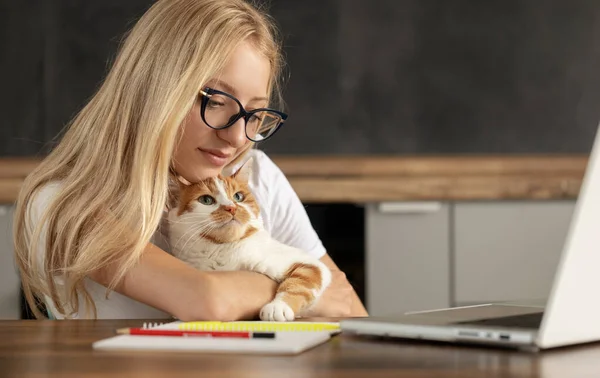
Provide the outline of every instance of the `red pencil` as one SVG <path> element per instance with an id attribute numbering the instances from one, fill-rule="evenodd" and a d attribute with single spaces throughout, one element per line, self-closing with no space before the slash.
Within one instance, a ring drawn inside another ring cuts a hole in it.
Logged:
<path id="1" fill-rule="evenodd" d="M 237 331 L 190 331 L 159 329 L 135 328 L 126 328 L 117 330 L 118 334 L 140 335 L 153 336 L 165 336 L 188 337 L 211 337 L 234 338 L 266 338 L 270 339 L 275 338 L 275 333 L 269 332 L 259 332 Z"/>

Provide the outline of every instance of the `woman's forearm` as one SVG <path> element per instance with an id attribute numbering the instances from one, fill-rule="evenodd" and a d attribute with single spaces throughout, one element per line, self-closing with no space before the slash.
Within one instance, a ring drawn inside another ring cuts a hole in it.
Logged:
<path id="1" fill-rule="evenodd" d="M 357 291 L 353 291 L 352 296 L 351 316 L 354 317 L 364 317 L 368 316 L 368 312 L 367 311 L 356 292 Z"/>
<path id="2" fill-rule="evenodd" d="M 184 321 L 199 320 L 228 320 L 249 319 L 257 316 L 261 308 L 273 298 L 276 288 L 276 283 L 264 275 L 246 271 L 224 272 L 208 272 L 198 271 L 154 245 L 149 243 L 138 264 L 128 272 L 115 288 L 116 291 L 133 299 L 164 311 Z M 115 267 L 109 266 L 90 275 L 93 280 L 107 287 L 114 277 Z"/>
<path id="3" fill-rule="evenodd" d="M 361 317 L 368 316 L 368 313 L 365 308 L 355 290 L 353 288 L 351 295 L 351 301 L 352 299 L 350 310 L 350 316 L 357 317 Z M 327 253 L 319 259 L 332 270 L 340 270 L 336 264 Z"/>
<path id="4" fill-rule="evenodd" d="M 212 307 L 217 320 L 226 321 L 256 319 L 262 307 L 273 299 L 277 286 L 276 282 L 264 275 L 258 273 L 247 271 L 214 271 L 205 273 L 208 281 L 204 286 L 208 288 L 206 295 L 205 302 L 210 303 Z"/>

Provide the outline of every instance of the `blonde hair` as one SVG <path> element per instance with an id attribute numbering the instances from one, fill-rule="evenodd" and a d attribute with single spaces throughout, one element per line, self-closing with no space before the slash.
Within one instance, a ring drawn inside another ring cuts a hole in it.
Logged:
<path id="1" fill-rule="evenodd" d="M 60 143 L 24 181 L 16 203 L 14 222 L 14 240 L 15 254 L 26 299 L 37 318 L 44 317 L 36 305 L 48 296 L 66 318 L 80 312 L 80 294 L 96 316 L 96 308 L 84 285 L 84 277 L 115 262 L 118 269 L 107 289 L 107 295 L 137 261 L 159 225 L 168 196 L 169 169 L 180 126 L 194 103 L 202 85 L 218 72 L 241 41 L 248 41 L 271 62 L 270 86 L 272 103 L 280 99 L 280 72 L 282 65 L 280 46 L 273 20 L 262 10 L 242 0 L 159 0 L 143 15 L 126 37 L 111 69 L 99 90 L 71 122 Z M 60 189 L 36 220 L 31 216 L 33 199 L 43 186 L 60 180 Z M 64 288 L 55 284 L 56 276 L 64 278 Z"/>

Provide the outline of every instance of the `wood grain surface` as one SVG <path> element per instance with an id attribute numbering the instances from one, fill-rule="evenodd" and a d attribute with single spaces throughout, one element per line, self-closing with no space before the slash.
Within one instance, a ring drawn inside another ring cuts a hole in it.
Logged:
<path id="1" fill-rule="evenodd" d="M 600 344 L 594 344 L 552 350 L 536 354 L 526 352 L 470 346 L 455 346 L 422 342 L 378 340 L 339 335 L 328 342 L 299 355 L 289 356 L 196 353 L 192 352 L 96 351 L 90 346 L 94 341 L 113 336 L 116 329 L 141 325 L 141 320 L 91 320 L 52 321 L 18 320 L 14 321 L 0 321 L 0 377 L 62 377 L 194 377 L 213 378 L 282 377 L 386 378 L 399 377 L 424 378 L 455 377 L 594 377 L 600 370 Z"/>
<path id="2" fill-rule="evenodd" d="M 316 203 L 360 203 L 386 201 L 445 200 L 562 199 L 573 199 L 578 195 L 587 162 L 587 155 L 535 155 L 531 156 L 393 156 L 371 157 L 350 156 L 346 157 L 310 156 L 273 156 L 272 158 L 285 174 L 302 201 Z M 35 159 L 6 159 L 0 159 L 0 203 L 12 203 L 16 198 L 22 181 L 40 161 Z"/>

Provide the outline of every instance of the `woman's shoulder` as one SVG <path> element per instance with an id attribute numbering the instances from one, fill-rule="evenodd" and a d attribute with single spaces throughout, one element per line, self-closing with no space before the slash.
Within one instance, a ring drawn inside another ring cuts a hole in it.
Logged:
<path id="1" fill-rule="evenodd" d="M 39 187 L 33 194 L 31 200 L 27 205 L 28 210 L 33 211 L 33 215 L 39 215 L 57 193 L 61 190 L 62 182 L 60 181 L 53 181 L 45 184 Z"/>
<path id="2" fill-rule="evenodd" d="M 54 196 L 60 189 L 62 185 L 62 181 L 52 181 L 42 185 L 38 190 L 36 194 L 37 197 L 41 197 L 45 198 Z"/>
<path id="3" fill-rule="evenodd" d="M 245 164 L 252 164 L 251 168 L 252 174 L 250 178 L 252 184 L 269 184 L 282 178 L 284 178 L 284 174 L 269 156 L 264 151 L 256 149 L 251 149 L 246 155 L 234 168 L 233 172 L 235 172 Z"/>
<path id="4" fill-rule="evenodd" d="M 251 164 L 251 174 L 249 180 L 249 185 L 254 194 L 264 200 L 273 199 L 273 195 L 284 195 L 287 187 L 287 180 L 284 174 L 271 158 L 264 151 L 256 149 L 249 150 L 242 160 L 232 169 L 232 174 L 245 164 Z"/>

